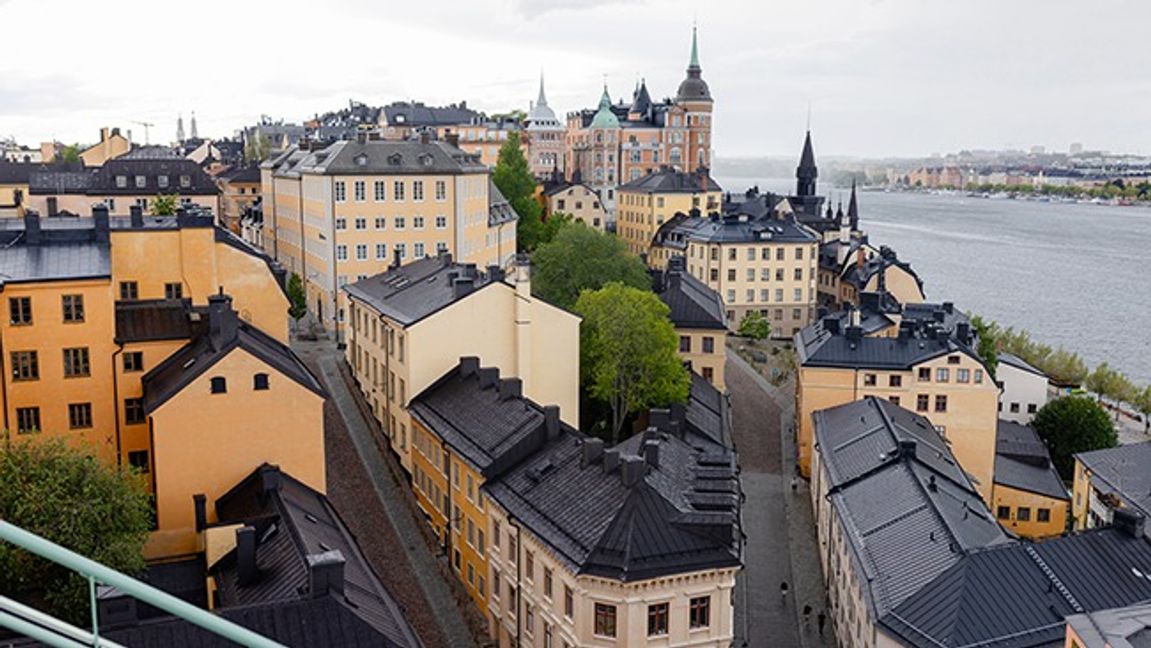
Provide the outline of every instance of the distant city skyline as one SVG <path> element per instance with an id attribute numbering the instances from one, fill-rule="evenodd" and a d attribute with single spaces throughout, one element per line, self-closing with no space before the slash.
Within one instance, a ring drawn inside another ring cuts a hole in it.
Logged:
<path id="1" fill-rule="evenodd" d="M 528 108 L 543 69 L 550 103 L 559 114 L 596 105 L 605 78 L 612 98 L 629 100 L 636 80 L 644 79 L 655 98 L 673 94 L 687 64 L 691 25 L 699 25 L 701 65 L 715 99 L 714 153 L 719 158 L 798 155 L 810 109 L 818 156 L 921 157 L 970 149 L 1068 150 L 1073 143 L 1120 153 L 1150 152 L 1147 58 L 1141 27 L 1151 21 L 1151 6 L 1130 2 L 1106 2 L 1123 20 L 1088 20 L 1077 3 L 1032 1 L 922 4 L 907 0 L 830 0 L 818 3 L 583 1 L 512 0 L 384 6 L 364 0 L 338 0 L 323 5 L 202 2 L 191 12 L 159 12 L 155 4 L 125 0 L 68 5 L 20 0 L 0 0 L 0 22 L 44 28 L 11 30 L 5 51 L 29 53 L 0 58 L 0 134 L 31 146 L 46 140 L 93 143 L 102 125 L 129 129 L 140 143 L 148 121 L 152 143 L 174 140 L 178 114 L 186 124 L 195 110 L 201 136 L 223 137 L 265 115 L 294 122 L 347 105 L 349 99 L 375 105 L 412 99 L 434 105 L 462 101 L 488 113 Z"/>

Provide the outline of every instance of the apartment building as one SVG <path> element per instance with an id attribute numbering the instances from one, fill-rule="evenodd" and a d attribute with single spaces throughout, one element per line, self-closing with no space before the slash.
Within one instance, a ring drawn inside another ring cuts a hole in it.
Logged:
<path id="1" fill-rule="evenodd" d="M 1136 524 L 1143 519 L 1142 531 L 1151 542 L 1151 525 L 1146 523 L 1151 517 L 1151 472 L 1147 471 L 1151 463 L 1151 441 L 1076 454 L 1073 489 L 1072 522 L 1075 529 L 1089 529 L 1124 522 Z"/>
<path id="2" fill-rule="evenodd" d="M 525 258 L 518 260 L 510 276 L 497 266 L 481 271 L 473 264 L 455 263 L 449 253 L 438 257 L 417 261 L 346 286 L 351 315 L 346 352 L 347 362 L 358 385 L 370 405 L 386 441 L 407 471 L 412 471 L 411 421 L 407 407 L 411 400 L 452 368 L 462 356 L 478 356 L 482 362 L 522 381 L 523 393 L 536 402 L 560 406 L 564 422 L 577 428 L 579 420 L 578 364 L 579 360 L 579 318 L 530 295 L 530 269 Z"/>
<path id="3" fill-rule="evenodd" d="M 678 353 L 693 371 L 721 391 L 726 391 L 725 378 L 727 325 L 723 303 L 718 294 L 687 272 L 683 257 L 672 257 L 665 271 L 652 270 L 654 291 L 669 308 L 669 316 L 679 340 Z"/>
<path id="4" fill-rule="evenodd" d="M 245 212 L 260 201 L 262 185 L 261 171 L 259 167 L 253 166 L 232 168 L 218 175 L 216 180 L 221 192 L 220 222 L 227 228 L 235 233 L 241 233 L 240 221 Z"/>
<path id="5" fill-rule="evenodd" d="M 263 208 L 265 245 L 288 270 L 302 277 L 312 317 L 341 341 L 346 338 L 347 299 L 342 287 L 381 272 L 392 265 L 449 253 L 462 262 L 507 267 L 515 255 L 517 215 L 491 181 L 488 168 L 476 157 L 447 142 L 433 141 L 426 132 L 420 139 L 408 141 L 376 141 L 361 135 L 358 140 L 337 142 L 320 150 L 291 150 L 264 164 Z"/>
<path id="6" fill-rule="evenodd" d="M 999 418 L 1025 425 L 1029 424 L 1041 408 L 1048 403 L 1050 379 L 1046 374 L 1017 356 L 1002 351 L 997 354 L 997 379 L 1002 388 L 999 404 Z"/>
<path id="7" fill-rule="evenodd" d="M 220 213 L 220 191 L 213 180 L 193 161 L 176 157 L 142 157 L 124 156 L 105 161 L 102 166 L 90 168 L 47 167 L 30 175 L 26 206 L 48 217 L 87 215 L 94 203 L 103 203 L 113 212 L 126 212 L 132 205 L 137 205 L 150 214 L 158 195 L 178 196 L 178 202 L 186 207 L 197 205 L 216 214 Z"/>
<path id="8" fill-rule="evenodd" d="M 677 213 L 710 213 L 719 210 L 722 198 L 722 189 L 710 176 L 707 167 L 698 168 L 690 174 L 665 165 L 657 170 L 620 186 L 618 190 L 618 205 L 616 219 L 616 234 L 628 244 L 629 249 L 633 254 L 648 255 L 657 231 Z"/>
<path id="9" fill-rule="evenodd" d="M 564 179 L 561 172 L 557 170 L 550 175 L 549 179 L 542 183 L 539 197 L 547 217 L 557 214 L 568 214 L 573 219 L 601 232 L 607 230 L 608 216 L 597 193 L 583 182 L 578 171 L 570 181 Z"/>

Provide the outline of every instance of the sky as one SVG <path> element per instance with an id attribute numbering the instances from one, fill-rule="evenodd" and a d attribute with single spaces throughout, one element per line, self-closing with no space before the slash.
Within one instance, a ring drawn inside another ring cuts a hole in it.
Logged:
<path id="1" fill-rule="evenodd" d="M 720 158 L 798 155 L 809 113 L 817 154 L 860 157 L 921 156 L 970 149 L 1028 148 L 1036 144 L 1063 151 L 1076 141 L 1091 149 L 1151 154 L 1151 53 L 1145 27 L 1151 23 L 1151 3 L 1134 0 L 964 0 L 780 0 L 683 2 L 676 0 L 496 0 L 384 2 L 378 0 L 134 2 L 130 1 L 0 0 L 0 24 L 7 25 L 0 57 L 0 134 L 32 146 L 47 140 L 92 143 L 104 125 L 130 129 L 141 143 L 147 121 L 152 143 L 174 140 L 177 115 L 196 113 L 200 136 L 225 136 L 265 115 L 296 122 L 356 100 L 375 105 L 410 99 L 436 104 L 460 101 L 490 113 L 529 107 L 543 70 L 549 103 L 559 113 L 596 105 L 605 79 L 613 97 L 629 99 L 638 78 L 645 78 L 653 97 L 673 96 L 688 60 L 692 24 L 698 25 L 701 65 L 715 101 L 714 153 Z"/>

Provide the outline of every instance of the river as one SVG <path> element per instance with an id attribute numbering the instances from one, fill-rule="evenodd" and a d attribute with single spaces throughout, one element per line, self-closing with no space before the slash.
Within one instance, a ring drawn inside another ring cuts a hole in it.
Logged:
<path id="1" fill-rule="evenodd" d="M 1077 351 L 1090 368 L 1105 361 L 1140 385 L 1151 384 L 1151 325 L 1143 320 L 1151 314 L 1151 283 L 1144 255 L 1151 251 L 1151 209 L 974 198 L 961 195 L 859 192 L 860 223 L 874 245 L 889 245 L 920 274 L 930 301 L 952 301 L 963 310 L 977 313 L 1007 326 L 1028 330 L 1036 341 Z M 726 190 L 739 191 L 756 182 L 748 178 L 716 178 Z M 758 182 L 762 189 L 793 191 L 795 181 L 771 180 Z M 847 198 L 847 192 L 836 189 L 831 191 L 836 200 Z"/>

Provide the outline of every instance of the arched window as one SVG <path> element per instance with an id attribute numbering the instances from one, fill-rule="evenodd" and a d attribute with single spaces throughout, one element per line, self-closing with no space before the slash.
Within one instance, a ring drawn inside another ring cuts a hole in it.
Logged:
<path id="1" fill-rule="evenodd" d="M 265 373 L 258 373 L 254 375 L 253 382 L 253 390 L 265 390 L 269 389 L 269 376 Z"/>
<path id="2" fill-rule="evenodd" d="M 217 376 L 218 377 L 212 377 L 210 382 L 211 386 L 211 393 L 215 394 L 226 393 L 227 389 L 226 378 Z"/>

